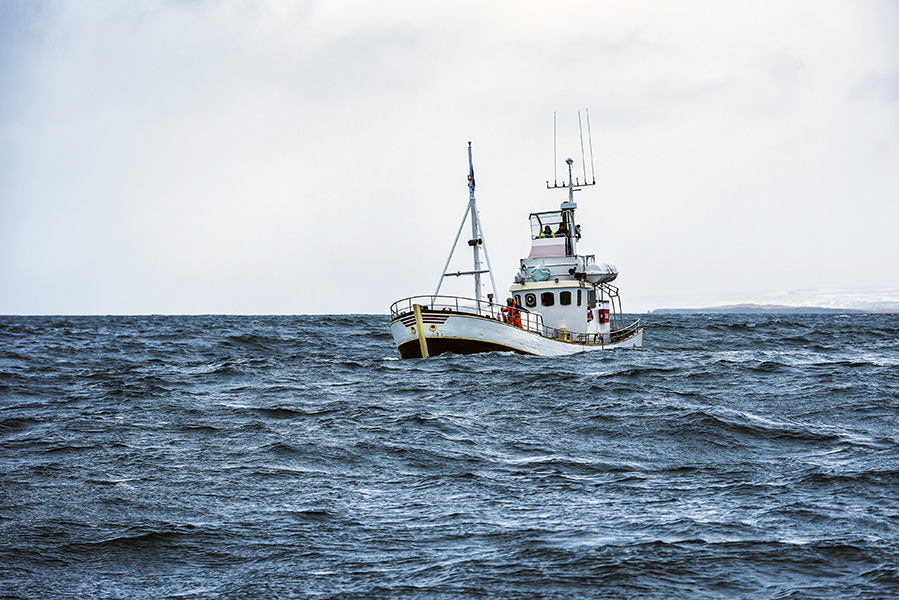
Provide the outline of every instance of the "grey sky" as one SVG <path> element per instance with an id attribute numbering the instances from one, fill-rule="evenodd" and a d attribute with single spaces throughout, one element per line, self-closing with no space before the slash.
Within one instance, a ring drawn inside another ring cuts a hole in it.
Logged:
<path id="1" fill-rule="evenodd" d="M 528 212 L 555 208 L 563 197 L 543 188 L 552 175 L 552 112 L 559 112 L 559 159 L 580 154 L 575 111 L 589 107 L 598 184 L 578 197 L 585 250 L 617 265 L 625 310 L 787 298 L 787 293 L 899 297 L 899 9 L 890 1 L 696 2 L 568 2 L 547 8 L 546 3 L 430 2 L 18 2 L 0 4 L 0 313 L 310 313 L 385 312 L 393 299 L 433 291 L 467 200 L 467 141 L 473 141 L 481 214 L 501 295 L 528 249 Z"/>

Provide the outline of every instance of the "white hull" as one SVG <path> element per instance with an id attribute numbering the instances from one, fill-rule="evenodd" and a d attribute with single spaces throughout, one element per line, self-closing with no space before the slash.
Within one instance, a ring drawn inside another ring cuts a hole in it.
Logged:
<path id="1" fill-rule="evenodd" d="M 568 355 L 588 351 L 642 346 L 643 330 L 635 327 L 623 339 L 618 339 L 612 334 L 613 343 L 603 343 L 603 335 L 569 334 L 569 340 L 580 337 L 581 341 L 569 341 L 551 338 L 532 331 L 525 330 L 492 318 L 471 314 L 423 310 L 421 314 L 425 342 L 430 356 L 448 352 L 460 354 L 495 351 L 508 351 L 525 354 L 547 356 Z M 408 313 L 394 318 L 390 325 L 390 330 L 403 358 L 422 357 L 420 337 L 414 314 Z"/>

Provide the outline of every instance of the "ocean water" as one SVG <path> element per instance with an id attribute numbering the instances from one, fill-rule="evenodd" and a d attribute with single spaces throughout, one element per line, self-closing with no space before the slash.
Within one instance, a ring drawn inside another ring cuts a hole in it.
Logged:
<path id="1" fill-rule="evenodd" d="M 553 358 L 495 354 L 400 361 L 383 316 L 296 316 L 0 317 L 0 598 L 513 598 L 896 598 L 899 589 L 899 315 L 805 316 L 644 316 L 645 348 Z"/>

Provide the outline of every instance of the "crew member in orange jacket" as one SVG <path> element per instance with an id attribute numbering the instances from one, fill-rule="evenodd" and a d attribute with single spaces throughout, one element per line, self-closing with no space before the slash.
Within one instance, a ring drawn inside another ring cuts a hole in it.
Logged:
<path id="1" fill-rule="evenodd" d="M 517 301 L 512 298 L 507 298 L 507 306 L 502 309 L 505 317 L 505 321 L 519 328 L 522 328 L 521 316 Z"/>

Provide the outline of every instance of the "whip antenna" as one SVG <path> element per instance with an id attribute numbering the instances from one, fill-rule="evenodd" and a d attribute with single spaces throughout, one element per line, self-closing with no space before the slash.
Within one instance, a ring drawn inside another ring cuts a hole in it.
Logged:
<path id="1" fill-rule="evenodd" d="M 581 114 L 578 110 L 578 121 L 579 127 L 580 141 L 582 153 L 582 162 L 585 184 L 587 183 L 586 171 L 585 158 L 583 137 L 581 121 Z"/>
<path id="2" fill-rule="evenodd" d="M 589 110 L 585 108 L 587 126 L 588 130 L 588 138 L 591 157 L 591 173 L 594 185 L 595 183 L 595 177 L 594 158 L 592 144 L 592 136 L 590 127 L 589 114 Z M 586 180 L 586 174 L 585 177 Z"/>
<path id="3" fill-rule="evenodd" d="M 554 175 L 554 185 L 558 186 L 557 185 L 557 165 L 556 142 L 556 111 L 554 111 L 553 116 L 553 153 Z"/>

